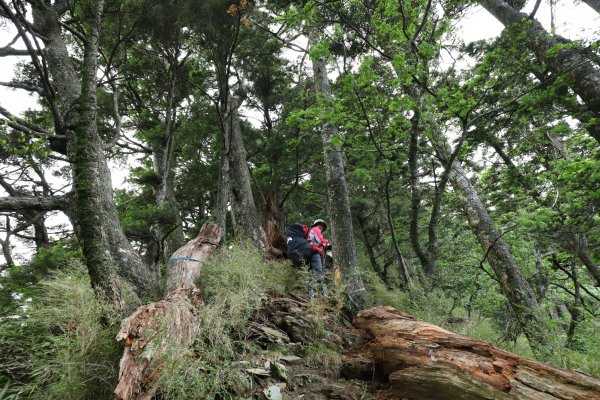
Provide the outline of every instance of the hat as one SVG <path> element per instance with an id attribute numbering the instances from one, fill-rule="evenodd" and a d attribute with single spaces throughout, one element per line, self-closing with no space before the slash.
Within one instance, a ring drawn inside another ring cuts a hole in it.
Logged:
<path id="1" fill-rule="evenodd" d="M 323 219 L 316 219 L 311 226 L 311 228 L 318 224 L 322 224 L 324 227 L 324 232 L 327 228 L 327 225 Z"/>

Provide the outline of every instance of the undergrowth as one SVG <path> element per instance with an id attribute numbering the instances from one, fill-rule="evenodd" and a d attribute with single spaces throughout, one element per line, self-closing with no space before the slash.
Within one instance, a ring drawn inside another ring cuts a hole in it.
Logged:
<path id="1" fill-rule="evenodd" d="M 4 395 L 4 400 L 21 398 L 42 399 L 63 399 L 76 400 L 112 398 L 112 391 L 116 383 L 118 371 L 118 361 L 122 351 L 114 338 L 120 319 L 107 302 L 97 296 L 91 287 L 87 271 L 78 263 L 75 263 L 62 272 L 56 272 L 48 279 L 40 283 L 40 293 L 32 302 L 27 312 L 27 319 L 20 321 L 22 335 L 12 345 L 27 348 L 28 358 L 19 384 L 9 386 Z M 3 343 L 3 351 L 11 351 L 11 343 Z"/>
<path id="2" fill-rule="evenodd" d="M 240 368 L 240 360 L 251 359 L 256 350 L 254 346 L 247 344 L 244 329 L 245 325 L 260 307 L 266 292 L 284 293 L 296 285 L 301 275 L 286 263 L 278 262 L 265 262 L 261 252 L 252 244 L 238 243 L 230 249 L 223 250 L 204 263 L 200 281 L 196 284 L 202 289 L 205 301 L 204 306 L 200 308 L 200 318 L 199 331 L 196 336 L 192 352 L 187 351 L 183 357 L 179 354 L 165 361 L 159 375 L 159 391 L 164 399 L 236 399 L 236 390 L 251 388 L 252 380 Z"/>

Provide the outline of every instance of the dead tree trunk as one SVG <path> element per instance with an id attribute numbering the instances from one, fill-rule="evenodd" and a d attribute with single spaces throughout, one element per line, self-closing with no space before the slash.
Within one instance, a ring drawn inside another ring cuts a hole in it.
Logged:
<path id="1" fill-rule="evenodd" d="M 280 225 L 279 208 L 272 192 L 266 196 L 265 203 L 265 209 L 263 215 L 263 221 L 262 225 L 268 241 L 268 255 L 272 258 L 283 258 L 287 251 L 286 239 Z"/>
<path id="2" fill-rule="evenodd" d="M 400 398 L 417 399 L 506 400 L 510 399 L 527 400 L 556 400 L 561 399 L 584 400 L 600 400 L 600 381 L 576 371 L 556 368 L 502 350 L 487 342 L 458 335 L 420 320 L 389 307 L 375 307 L 358 313 L 353 325 L 372 336 L 372 340 L 360 348 L 352 350 L 346 357 L 344 369 L 348 375 L 361 371 L 366 373 L 374 368 L 388 377 L 391 390 Z"/>
<path id="3" fill-rule="evenodd" d="M 217 225 L 203 225 L 197 237 L 179 249 L 172 255 L 167 272 L 167 285 L 164 299 L 138 308 L 132 315 L 122 321 L 121 328 L 116 338 L 126 346 L 120 362 L 119 380 L 115 392 L 116 398 L 120 400 L 151 399 L 156 391 L 155 381 L 164 355 L 185 351 L 191 344 L 199 326 L 197 308 L 202 302 L 201 292 L 194 284 L 200 276 L 202 263 L 211 256 L 221 240 L 221 231 Z"/>

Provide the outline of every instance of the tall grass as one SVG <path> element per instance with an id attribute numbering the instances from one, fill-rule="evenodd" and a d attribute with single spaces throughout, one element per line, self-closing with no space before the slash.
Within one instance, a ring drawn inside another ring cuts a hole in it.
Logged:
<path id="1" fill-rule="evenodd" d="M 248 321 L 259 309 L 267 291 L 282 293 L 295 286 L 298 273 L 285 262 L 265 262 L 262 253 L 252 244 L 239 243 L 233 245 L 232 249 L 221 251 L 203 265 L 201 277 L 197 284 L 202 290 L 206 302 L 200 309 L 200 318 L 199 331 L 195 339 L 193 351 L 186 350 L 182 353 L 164 360 L 159 376 L 159 390 L 164 399 L 239 399 L 239 392 L 252 387 L 252 380 L 241 369 L 239 361 L 246 359 L 251 360 L 257 349 L 245 341 L 244 327 Z"/>
<path id="2" fill-rule="evenodd" d="M 28 380 L 11 387 L 7 391 L 6 398 L 57 399 L 79 400 L 92 399 L 111 399 L 118 372 L 118 361 L 122 350 L 113 337 L 121 320 L 109 304 L 96 294 L 92 288 L 86 271 L 81 265 L 76 264 L 62 272 L 56 272 L 47 280 L 40 283 L 41 289 L 39 296 L 31 304 L 20 340 L 27 343 L 29 356 L 30 354 Z"/>

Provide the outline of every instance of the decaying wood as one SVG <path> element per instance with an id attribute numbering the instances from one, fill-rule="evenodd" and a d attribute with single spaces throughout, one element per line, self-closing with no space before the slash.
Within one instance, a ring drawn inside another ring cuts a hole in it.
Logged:
<path id="1" fill-rule="evenodd" d="M 372 336 L 372 341 L 346 355 L 346 364 L 354 366 L 348 369 L 358 374 L 362 368 L 376 370 L 388 377 L 391 388 L 399 398 L 416 399 L 454 399 L 477 400 L 491 399 L 548 400 L 600 400 L 600 380 L 588 376 L 573 370 L 560 369 L 536 362 L 500 349 L 487 342 L 458 335 L 439 327 L 420 320 L 389 307 L 375 307 L 358 313 L 353 325 Z"/>
<path id="2" fill-rule="evenodd" d="M 204 225 L 197 237 L 189 242 L 174 253 L 167 270 L 167 285 L 165 299 L 138 308 L 132 315 L 122 321 L 121 328 L 116 339 L 124 344 L 124 352 L 120 362 L 119 381 L 115 390 L 116 399 L 123 400 L 151 399 L 156 390 L 154 383 L 164 357 L 188 348 L 198 330 L 197 307 L 202 302 L 200 290 L 194 284 L 200 276 L 202 263 L 213 253 L 221 238 L 221 230 L 215 225 Z"/>
<path id="3" fill-rule="evenodd" d="M 277 204 L 272 193 L 269 193 L 265 199 L 265 209 L 263 215 L 263 228 L 266 233 L 269 247 L 268 252 L 268 256 L 272 258 L 283 258 L 287 252 L 287 246 L 285 237 L 279 225 L 279 212 Z"/>

